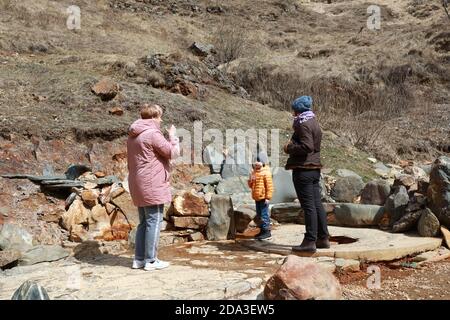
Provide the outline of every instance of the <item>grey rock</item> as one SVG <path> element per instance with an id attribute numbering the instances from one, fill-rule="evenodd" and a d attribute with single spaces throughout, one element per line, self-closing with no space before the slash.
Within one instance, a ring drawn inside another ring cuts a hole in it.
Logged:
<path id="1" fill-rule="evenodd" d="M 211 193 L 215 193 L 216 191 L 216 187 L 213 185 L 205 185 L 202 190 L 205 194 Z"/>
<path id="2" fill-rule="evenodd" d="M 204 163 L 210 165 L 211 169 L 211 173 L 219 173 L 221 172 L 223 163 L 225 159 L 223 154 L 221 150 L 219 150 L 213 146 L 209 145 L 204 149 L 203 154 L 203 159 Z"/>
<path id="3" fill-rule="evenodd" d="M 236 208 L 241 205 L 254 203 L 254 201 L 251 195 L 252 194 L 247 192 L 245 193 L 238 193 L 232 194 L 230 195 L 232 200 L 233 207 Z"/>
<path id="4" fill-rule="evenodd" d="M 392 231 L 395 232 L 405 232 L 409 231 L 413 229 L 417 226 L 418 221 L 422 215 L 422 211 L 418 210 L 420 211 L 408 212 L 402 216 L 398 221 L 393 224 Z"/>
<path id="5" fill-rule="evenodd" d="M 217 185 L 216 190 L 217 194 L 225 194 L 230 195 L 240 193 L 250 193 L 251 191 L 247 183 L 248 177 L 232 177 L 223 180 Z"/>
<path id="6" fill-rule="evenodd" d="M 432 237 L 436 236 L 439 232 L 440 228 L 440 224 L 438 218 L 434 215 L 430 209 L 427 208 L 422 211 L 420 218 L 418 222 L 418 231 L 421 236 L 426 237 Z"/>
<path id="7" fill-rule="evenodd" d="M 65 258 L 69 256 L 69 252 L 63 248 L 57 245 L 38 245 L 24 253 L 19 261 L 19 265 L 23 266 L 26 265 L 31 265 L 43 262 L 48 262 L 60 260 Z"/>
<path id="8" fill-rule="evenodd" d="M 130 248 L 135 248 L 136 238 L 136 234 L 137 230 L 136 228 L 132 228 L 134 229 L 130 230 L 128 237 L 128 244 Z"/>
<path id="9" fill-rule="evenodd" d="M 386 166 L 381 162 L 377 162 L 377 163 L 373 165 L 374 170 L 379 176 L 384 177 L 388 177 L 391 172 L 391 169 Z"/>
<path id="10" fill-rule="evenodd" d="M 427 195 L 429 206 L 432 211 L 443 225 L 450 229 L 450 157 L 441 156 L 434 161 L 430 177 L 430 184 L 428 188 Z"/>
<path id="11" fill-rule="evenodd" d="M 73 180 L 77 179 L 80 176 L 84 173 L 92 170 L 88 167 L 84 165 L 72 165 L 65 171 L 66 179 Z"/>
<path id="12" fill-rule="evenodd" d="M 36 282 L 28 280 L 19 287 L 14 293 L 11 300 L 50 300 L 50 299 L 46 290 L 38 284 Z"/>
<path id="13" fill-rule="evenodd" d="M 384 206 L 386 212 L 389 218 L 389 225 L 391 226 L 403 216 L 406 210 L 408 204 L 410 200 L 407 190 L 404 186 L 399 186 L 394 188 L 394 192 L 388 197 Z"/>
<path id="14" fill-rule="evenodd" d="M 382 180 L 374 180 L 369 182 L 368 182 L 364 188 L 361 192 L 361 204 L 365 204 L 384 205 L 391 191 L 391 187 L 388 181 Z"/>
<path id="15" fill-rule="evenodd" d="M 25 230 L 21 228 L 17 225 L 8 223 L 3 225 L 2 229 L 0 231 L 0 250 L 6 250 L 10 249 L 17 250 L 22 253 L 32 248 L 33 244 L 33 239 L 32 235 Z"/>
<path id="16" fill-rule="evenodd" d="M 371 226 L 375 226 L 379 224 L 383 216 L 384 212 L 384 207 L 376 205 L 369 205 L 346 203 L 337 204 L 334 211 L 336 220 L 340 226 L 356 227 Z"/>
<path id="17" fill-rule="evenodd" d="M 206 57 L 207 56 L 214 50 L 214 46 L 213 46 L 209 44 L 205 44 L 197 42 L 194 42 L 190 47 L 191 50 L 195 55 L 200 56 Z"/>
<path id="18" fill-rule="evenodd" d="M 351 176 L 346 177 L 342 177 L 337 179 L 335 184 L 331 192 L 331 197 L 335 200 L 339 202 L 352 202 L 360 193 L 364 187 L 364 183 L 361 177 Z"/>
<path id="19" fill-rule="evenodd" d="M 41 43 L 36 43 L 38 44 L 33 44 L 29 46 L 29 50 L 32 52 L 39 53 L 45 53 L 49 51 L 48 45 Z"/>
<path id="20" fill-rule="evenodd" d="M 248 227 L 250 223 L 250 222 L 254 220 L 256 216 L 256 210 L 254 206 L 244 205 L 237 207 L 234 211 L 235 223 L 236 231 L 240 233 L 244 232 Z"/>
<path id="21" fill-rule="evenodd" d="M 353 171 L 346 169 L 337 169 L 335 173 L 336 175 L 337 176 L 342 178 L 351 177 L 361 177 L 358 174 Z"/>
<path id="22" fill-rule="evenodd" d="M 292 170 L 287 170 L 281 167 L 274 167 L 272 173 L 274 190 L 273 195 L 271 201 L 272 204 L 291 202 L 297 198 L 296 192 L 292 180 Z"/>
<path id="23" fill-rule="evenodd" d="M 302 214 L 303 214 L 303 210 L 299 203 L 285 203 L 281 204 L 276 204 L 272 206 L 270 213 L 271 217 L 277 221 L 281 223 L 300 223 Z"/>
<path id="24" fill-rule="evenodd" d="M 198 184 L 211 185 L 219 184 L 218 183 L 223 180 L 220 174 L 213 174 L 205 176 L 196 178 L 191 182 Z"/>
<path id="25" fill-rule="evenodd" d="M 430 164 L 426 165 L 419 165 L 420 168 L 428 175 L 430 175 L 432 170 L 432 165 Z"/>
<path id="26" fill-rule="evenodd" d="M 213 195 L 211 199 L 210 207 L 211 213 L 207 226 L 206 231 L 206 235 L 208 240 L 218 240 L 235 239 L 235 230 L 234 212 L 232 203 L 230 197 L 225 195 Z"/>

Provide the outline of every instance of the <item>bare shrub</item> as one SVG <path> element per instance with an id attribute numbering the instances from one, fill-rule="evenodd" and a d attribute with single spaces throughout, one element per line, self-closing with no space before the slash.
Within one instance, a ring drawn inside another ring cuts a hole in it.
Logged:
<path id="1" fill-rule="evenodd" d="M 416 96 L 406 80 L 411 71 L 406 67 L 392 68 L 383 73 L 386 85 L 378 87 L 362 82 L 351 81 L 335 77 L 325 78 L 321 77 L 303 78 L 297 73 L 277 71 L 274 66 L 247 63 L 240 65 L 235 77 L 236 82 L 245 88 L 254 99 L 262 103 L 271 105 L 273 108 L 290 111 L 292 100 L 301 95 L 311 95 L 314 100 L 314 107 L 322 126 L 327 129 L 331 129 L 348 136 L 354 145 L 362 149 L 370 149 L 376 142 L 384 127 L 386 120 L 397 117 L 416 104 Z"/>
<path id="2" fill-rule="evenodd" d="M 242 56 L 244 52 L 246 46 L 247 38 L 245 31 L 232 25 L 224 24 L 218 28 L 212 37 L 212 43 L 216 51 L 216 57 L 220 63 L 228 63 Z"/>

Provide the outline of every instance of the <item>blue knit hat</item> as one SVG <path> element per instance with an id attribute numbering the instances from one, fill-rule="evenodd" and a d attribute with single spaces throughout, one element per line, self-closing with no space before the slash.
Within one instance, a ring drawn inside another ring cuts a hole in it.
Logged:
<path id="1" fill-rule="evenodd" d="M 311 96 L 301 96 L 294 100 L 294 101 L 292 104 L 292 108 L 295 112 L 300 113 L 307 112 L 305 111 L 310 111 L 312 107 L 312 103 L 313 101 Z"/>

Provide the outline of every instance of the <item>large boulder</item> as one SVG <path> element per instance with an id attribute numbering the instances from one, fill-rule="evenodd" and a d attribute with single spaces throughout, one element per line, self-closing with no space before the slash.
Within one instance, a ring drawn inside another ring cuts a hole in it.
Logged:
<path id="1" fill-rule="evenodd" d="M 442 224 L 448 228 L 450 228 L 450 158 L 445 156 L 440 156 L 433 164 L 430 176 L 430 184 L 428 188 L 427 194 L 430 208 Z"/>
<path id="2" fill-rule="evenodd" d="M 19 265 L 31 265 L 43 262 L 48 262 L 60 260 L 65 258 L 69 256 L 69 252 L 65 249 L 57 245 L 38 245 L 24 253 L 19 261 Z"/>
<path id="3" fill-rule="evenodd" d="M 300 257 L 289 255 L 278 271 L 268 280 L 264 290 L 264 299 L 273 300 L 338 300 L 342 298 L 342 291 L 339 282 L 330 270 L 315 262 L 306 261 Z"/>
<path id="4" fill-rule="evenodd" d="M 440 224 L 438 218 L 434 215 L 430 209 L 427 208 L 423 210 L 422 209 L 420 218 L 418 222 L 417 228 L 420 235 L 424 237 L 434 237 L 438 235 L 440 228 Z"/>
<path id="5" fill-rule="evenodd" d="M 407 190 L 404 186 L 399 186 L 394 188 L 394 192 L 388 197 L 384 206 L 386 213 L 389 218 L 389 225 L 391 226 L 402 217 L 405 213 L 405 211 L 410 200 Z"/>
<path id="6" fill-rule="evenodd" d="M 30 249 L 33 245 L 33 239 L 32 235 L 23 229 L 19 226 L 14 224 L 7 223 L 2 226 L 0 232 L 0 250 L 16 250 L 22 253 Z"/>
<path id="7" fill-rule="evenodd" d="M 185 192 L 175 196 L 173 200 L 173 211 L 174 215 L 179 216 L 209 216 L 209 211 L 208 206 L 203 196 L 195 194 L 191 192 Z"/>
<path id="8" fill-rule="evenodd" d="M 347 203 L 336 204 L 334 212 L 336 221 L 338 225 L 343 226 L 354 227 L 375 226 L 379 224 L 384 214 L 384 206 L 372 205 L 357 204 Z"/>
<path id="9" fill-rule="evenodd" d="M 34 281 L 28 280 L 19 287 L 14 293 L 11 300 L 50 300 L 50 299 L 46 290 Z"/>
<path id="10" fill-rule="evenodd" d="M 303 216 L 303 210 L 299 203 L 282 203 L 280 204 L 276 204 L 272 206 L 270 213 L 271 217 L 277 221 L 281 223 L 300 223 Z"/>
<path id="11" fill-rule="evenodd" d="M 298 198 L 293 184 L 292 177 L 292 170 L 287 170 L 281 167 L 275 167 L 272 172 L 273 180 L 274 192 L 271 201 L 272 204 L 291 202 Z"/>
<path id="12" fill-rule="evenodd" d="M 218 240 L 235 239 L 235 226 L 233 205 L 230 197 L 225 195 L 213 195 L 210 202 L 211 214 L 206 230 L 207 240 Z"/>
<path id="13" fill-rule="evenodd" d="M 384 205 L 388 196 L 389 196 L 391 189 L 389 182 L 385 180 L 374 180 L 369 182 L 368 182 L 364 188 L 361 192 L 361 204 Z"/>
<path id="14" fill-rule="evenodd" d="M 248 227 L 250 223 L 250 222 L 254 220 L 256 216 L 256 211 L 255 206 L 245 205 L 241 205 L 234 210 L 234 216 L 236 231 L 240 233 L 244 232 Z"/>
<path id="15" fill-rule="evenodd" d="M 364 183 L 361 177 L 352 175 L 345 177 L 339 177 L 336 182 L 331 192 L 331 197 L 335 200 L 339 202 L 353 202 L 357 197 L 360 193 L 364 187 Z"/>

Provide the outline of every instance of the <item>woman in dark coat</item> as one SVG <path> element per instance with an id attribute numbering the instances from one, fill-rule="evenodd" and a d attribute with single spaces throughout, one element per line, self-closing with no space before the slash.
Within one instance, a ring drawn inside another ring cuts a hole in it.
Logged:
<path id="1" fill-rule="evenodd" d="M 308 96 L 301 96 L 295 100 L 292 104 L 294 119 L 293 126 L 294 132 L 288 144 L 284 147 L 284 151 L 289 155 L 285 168 L 289 170 L 293 170 L 293 181 L 296 192 L 305 216 L 306 233 L 301 245 L 293 247 L 293 251 L 308 252 L 315 252 L 317 248 L 328 248 L 330 247 L 327 223 L 327 216 L 321 201 L 320 184 L 319 186 L 321 165 L 320 154 L 322 132 L 316 117 L 312 110 L 312 98 Z"/>

